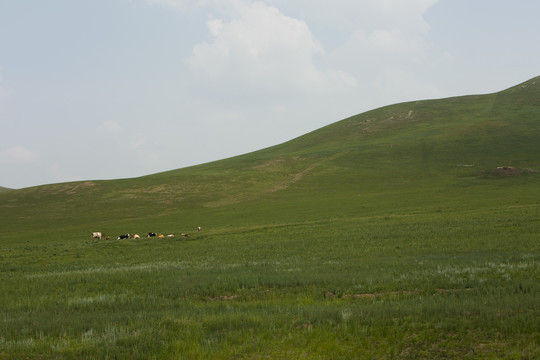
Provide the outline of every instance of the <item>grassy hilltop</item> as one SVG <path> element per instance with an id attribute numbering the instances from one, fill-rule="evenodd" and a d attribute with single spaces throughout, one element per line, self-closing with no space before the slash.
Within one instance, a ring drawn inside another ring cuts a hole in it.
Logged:
<path id="1" fill-rule="evenodd" d="M 540 167 L 540 77 L 497 93 L 403 103 L 380 108 L 345 119 L 280 145 L 225 160 L 133 179 L 55 184 L 0 193 L 0 309 L 0 358 L 306 358 L 539 358 L 539 299 Z M 174 239 L 115 240 L 120 233 L 145 234 L 149 231 L 177 235 Z M 112 240 L 90 240 L 91 231 L 105 232 Z M 189 232 L 190 238 L 177 236 Z"/>

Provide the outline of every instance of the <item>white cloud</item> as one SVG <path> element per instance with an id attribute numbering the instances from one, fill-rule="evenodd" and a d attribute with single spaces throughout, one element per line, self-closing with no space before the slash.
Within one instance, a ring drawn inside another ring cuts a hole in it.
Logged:
<path id="1" fill-rule="evenodd" d="M 424 16 L 427 10 L 439 0 L 334 0 L 330 6 L 326 0 L 183 0 L 183 4 L 198 5 L 209 13 L 206 25 L 209 38 L 193 47 L 190 55 L 184 58 L 187 74 L 185 83 L 187 96 L 203 110 L 196 112 L 197 121 L 214 123 L 247 124 L 256 119 L 259 125 L 281 121 L 289 127 L 312 130 L 313 126 L 322 125 L 339 118 L 397 101 L 436 96 L 440 93 L 426 74 L 426 69 L 434 67 L 426 37 L 430 27 Z M 228 114 L 228 116 L 206 116 L 210 113 Z"/>
<path id="2" fill-rule="evenodd" d="M 426 97 L 435 97 L 440 93 L 435 85 L 427 79 L 426 69 L 432 69 L 431 51 L 425 38 L 430 28 L 424 17 L 426 11 L 438 0 L 413 0 L 405 2 L 400 0 L 338 0 L 329 15 L 324 14 L 323 9 L 324 1 L 315 0 L 304 16 L 320 23 L 321 28 L 331 28 L 332 24 L 341 23 L 342 41 L 333 45 L 326 58 L 329 65 L 351 74 L 360 81 L 358 94 L 363 94 L 368 107 L 382 106 L 398 101 L 403 101 Z"/>
<path id="3" fill-rule="evenodd" d="M 429 62 L 430 49 L 424 37 L 430 28 L 423 14 L 439 0 L 334 0 L 330 6 L 327 1 L 319 0 L 146 0 L 155 3 L 169 4 L 178 8 L 178 4 L 205 5 L 210 17 L 206 24 L 211 40 L 199 43 L 192 50 L 192 54 L 184 60 L 190 73 L 189 90 L 191 95 L 205 100 L 230 103 L 236 99 L 269 107 L 278 106 L 285 98 L 296 96 L 300 105 L 299 97 L 315 99 L 319 97 L 348 98 L 351 102 L 370 93 L 373 88 L 382 86 L 383 78 L 389 84 L 391 79 L 386 76 L 391 73 L 408 74 L 397 79 L 409 79 L 413 88 L 434 89 L 421 78 L 422 70 Z"/>
<path id="4" fill-rule="evenodd" d="M 347 69 L 353 66 L 361 67 L 365 64 L 379 69 L 387 67 L 394 67 L 398 64 L 406 64 L 417 63 L 427 60 L 428 46 L 424 38 L 430 26 L 423 17 L 428 8 L 437 2 L 437 0 L 413 0 L 409 1 L 393 0 L 363 0 L 359 1 L 337 0 L 349 11 L 340 15 L 345 16 L 351 21 L 342 20 L 347 24 L 346 40 L 341 45 L 336 47 L 331 59 Z M 324 17 L 327 21 L 332 18 Z M 320 5 L 320 1 L 315 1 Z"/>
<path id="5" fill-rule="evenodd" d="M 211 42 L 200 43 L 194 47 L 192 55 L 184 61 L 196 76 L 198 81 L 203 80 L 205 87 L 214 86 L 220 88 L 229 87 L 243 95 L 257 93 L 257 94 L 308 93 L 344 86 L 354 86 L 357 82 L 351 74 L 335 69 L 321 69 L 315 65 L 315 57 L 324 55 L 323 46 L 313 35 L 304 21 L 284 15 L 276 8 L 259 1 L 239 1 L 230 1 L 228 11 L 229 19 L 212 19 L 207 22 L 208 29 L 213 38 Z"/>
<path id="6" fill-rule="evenodd" d="M 36 161 L 39 159 L 39 155 L 36 153 L 21 145 L 16 146 L 12 147 L 0 152 L 0 164 L 12 164 L 31 163 Z"/>

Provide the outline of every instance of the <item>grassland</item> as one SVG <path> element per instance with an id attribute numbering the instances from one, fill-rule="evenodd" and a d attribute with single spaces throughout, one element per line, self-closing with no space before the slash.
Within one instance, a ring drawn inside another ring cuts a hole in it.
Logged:
<path id="1" fill-rule="evenodd" d="M 540 270 L 540 172 L 540 79 L 535 79 L 495 94 L 397 104 L 354 116 L 278 146 L 226 160 L 134 179 L 57 184 L 0 193 L 0 359 L 40 358 L 167 359 L 293 358 L 306 359 L 398 358 L 402 359 L 483 358 L 534 359 L 540 357 Z M 114 238 L 121 233 L 191 233 L 191 238 L 91 241 L 91 231 L 102 231 Z M 511 166 L 523 171 L 517 176 L 505 176 L 494 171 L 499 166 Z"/>

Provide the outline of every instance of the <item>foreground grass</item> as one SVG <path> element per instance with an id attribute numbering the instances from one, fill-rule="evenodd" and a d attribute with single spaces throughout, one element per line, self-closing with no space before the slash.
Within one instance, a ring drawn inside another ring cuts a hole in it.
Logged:
<path id="1" fill-rule="evenodd" d="M 420 212 L 387 216 L 356 217 L 208 230 L 187 240 L 92 241 L 85 239 L 43 244 L 29 240 L 24 244 L 2 248 L 0 307 L 0 358 L 317 358 L 535 358 L 539 356 L 539 253 L 537 236 L 540 226 L 538 204 L 462 212 Z"/>

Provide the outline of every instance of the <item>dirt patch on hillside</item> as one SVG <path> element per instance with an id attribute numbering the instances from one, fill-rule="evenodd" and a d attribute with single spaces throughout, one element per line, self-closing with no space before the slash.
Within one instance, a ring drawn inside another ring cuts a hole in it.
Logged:
<path id="1" fill-rule="evenodd" d="M 302 179 L 305 175 L 312 171 L 315 168 L 321 164 L 317 163 L 316 163 L 311 165 L 305 169 L 295 174 L 293 178 L 286 182 L 281 184 L 279 184 L 270 189 L 269 192 L 276 192 L 278 191 L 287 189 L 288 187 Z"/>
<path id="2" fill-rule="evenodd" d="M 76 195 L 82 192 L 95 188 L 97 182 L 91 181 L 85 181 L 83 182 L 77 182 L 63 183 L 50 185 L 46 185 L 42 187 L 37 188 L 37 193 L 39 196 L 44 195 L 52 195 L 54 196 L 66 194 L 69 195 Z"/>
<path id="3" fill-rule="evenodd" d="M 495 169 L 485 170 L 479 172 L 479 175 L 486 177 L 513 177 L 520 176 L 536 172 L 532 169 L 521 169 L 511 166 L 499 166 Z"/>
<path id="4" fill-rule="evenodd" d="M 501 166 L 496 168 L 493 172 L 494 175 L 503 177 L 506 176 L 521 176 L 524 172 L 512 166 Z"/>
<path id="5" fill-rule="evenodd" d="M 278 159 L 273 159 L 265 162 L 252 167 L 254 169 L 258 170 L 270 167 L 272 168 L 285 162 L 285 159 L 281 158 L 276 158 Z"/>
<path id="6" fill-rule="evenodd" d="M 322 161 L 315 162 L 302 170 L 294 174 L 294 176 L 284 183 L 278 184 L 270 189 L 269 188 L 269 192 L 275 192 L 287 189 L 292 185 L 299 181 L 305 176 L 311 172 L 317 167 L 321 165 L 325 161 L 332 161 L 348 153 L 348 151 L 344 151 L 339 153 L 332 155 Z M 298 160 L 298 157 L 293 159 Z"/>

